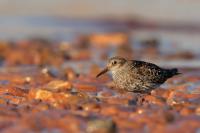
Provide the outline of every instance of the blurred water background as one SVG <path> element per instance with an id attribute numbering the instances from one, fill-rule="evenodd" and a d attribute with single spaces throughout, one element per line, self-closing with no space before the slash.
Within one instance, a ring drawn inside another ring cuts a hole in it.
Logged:
<path id="1" fill-rule="evenodd" d="M 45 0 L 41 1 L 37 0 L 32 0 L 28 1 L 24 0 L 0 0 L 0 40 L 17 40 L 26 38 L 37 37 L 49 38 L 53 40 L 73 40 L 74 35 L 95 33 L 114 32 L 118 31 L 121 32 L 127 31 L 131 34 L 133 42 L 136 42 L 145 38 L 157 38 L 164 44 L 166 51 L 168 49 L 177 51 L 182 50 L 192 51 L 197 54 L 199 53 L 200 43 L 200 1 L 178 0 L 153 0 L 150 2 L 143 0 L 128 0 L 124 1 L 118 0 L 112 0 L 108 1 L 104 0 L 99 1 L 97 0 L 85 0 L 81 1 L 65 0 Z M 175 44 L 175 46 L 170 46 Z"/>

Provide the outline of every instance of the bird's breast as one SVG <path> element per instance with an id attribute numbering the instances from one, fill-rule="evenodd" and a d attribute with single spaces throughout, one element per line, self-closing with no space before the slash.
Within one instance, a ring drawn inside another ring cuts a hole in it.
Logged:
<path id="1" fill-rule="evenodd" d="M 130 86 L 132 84 L 134 84 L 134 76 L 129 72 L 125 70 L 123 70 L 119 71 L 121 70 L 112 72 L 112 76 L 114 81 L 117 87 L 118 86 L 120 88 L 126 88 Z"/>

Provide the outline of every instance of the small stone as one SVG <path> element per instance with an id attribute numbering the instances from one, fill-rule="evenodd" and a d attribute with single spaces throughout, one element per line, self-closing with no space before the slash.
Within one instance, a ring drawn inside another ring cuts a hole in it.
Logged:
<path id="1" fill-rule="evenodd" d="M 85 111 L 93 111 L 98 112 L 100 109 L 100 105 L 99 105 L 95 103 L 89 103 L 85 104 L 82 106 Z"/>
<path id="2" fill-rule="evenodd" d="M 7 100 L 3 102 L 5 103 L 6 101 L 9 105 L 9 103 L 17 105 L 20 104 L 26 100 L 24 97 L 15 96 L 4 94 L 5 95 L 1 95 L 2 101 L 3 99 Z"/>
<path id="3" fill-rule="evenodd" d="M 93 92 L 97 92 L 99 89 L 93 85 L 87 84 L 74 84 L 74 86 L 77 90 L 84 91 Z"/>
<path id="4" fill-rule="evenodd" d="M 115 133 L 117 132 L 116 125 L 114 121 L 109 119 L 108 120 L 100 119 L 94 119 L 96 120 L 92 120 L 88 122 L 86 131 L 89 133 Z"/>
<path id="5" fill-rule="evenodd" d="M 78 74 L 71 68 L 64 68 L 62 72 L 63 73 L 63 77 L 67 79 L 68 80 L 73 80 L 78 77 Z"/>
<path id="6" fill-rule="evenodd" d="M 199 117 L 200 115 L 200 107 L 199 107 L 197 108 L 196 108 L 195 112 Z"/>
<path id="7" fill-rule="evenodd" d="M 59 73 L 57 69 L 55 68 L 43 68 L 41 72 L 46 75 L 52 77 L 58 77 L 59 75 Z"/>
<path id="8" fill-rule="evenodd" d="M 72 98 L 69 93 L 58 92 L 54 92 L 42 89 L 33 89 L 29 92 L 28 99 L 31 100 L 35 99 L 37 100 L 41 100 L 42 102 L 46 102 L 53 106 L 53 107 L 60 108 L 65 108 L 67 107 L 69 103 L 73 102 L 75 100 L 72 100 L 73 96 Z"/>
<path id="9" fill-rule="evenodd" d="M 6 99 L 2 97 L 0 97 L 0 104 L 8 104 L 8 99 Z"/>
<path id="10" fill-rule="evenodd" d="M 107 116 L 108 115 L 112 115 L 110 116 L 114 115 L 113 116 L 118 114 L 119 112 L 118 113 L 118 108 L 114 106 L 103 106 L 101 110 L 101 114 L 106 115 Z"/>
<path id="11" fill-rule="evenodd" d="M 187 107 L 183 108 L 180 112 L 181 115 L 186 116 L 194 113 L 195 111 L 196 110 L 192 108 L 188 108 Z"/>
<path id="12" fill-rule="evenodd" d="M 25 83 L 30 83 L 32 79 L 31 77 L 25 77 Z"/>
<path id="13" fill-rule="evenodd" d="M 72 84 L 71 83 L 67 81 L 58 80 L 54 80 L 50 82 L 44 87 L 44 88 L 48 90 L 53 92 L 57 92 L 71 90 L 72 88 Z"/>
<path id="14" fill-rule="evenodd" d="M 53 97 L 53 93 L 49 91 L 43 90 L 39 90 L 36 92 L 35 99 L 37 99 L 46 100 Z"/>
<path id="15" fill-rule="evenodd" d="M 174 115 L 172 113 L 168 112 L 164 112 L 164 117 L 166 122 L 170 123 L 174 121 L 175 119 Z"/>
<path id="16" fill-rule="evenodd" d="M 137 105 L 137 100 L 135 99 L 132 99 L 128 100 L 128 105 Z"/>
<path id="17" fill-rule="evenodd" d="M 144 109 L 138 109 L 137 112 L 139 114 L 141 114 L 145 112 Z"/>

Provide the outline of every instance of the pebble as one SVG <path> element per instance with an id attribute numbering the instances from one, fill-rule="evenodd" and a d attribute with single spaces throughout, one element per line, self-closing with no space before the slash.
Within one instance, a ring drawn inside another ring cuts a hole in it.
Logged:
<path id="1" fill-rule="evenodd" d="M 109 119 L 104 119 L 106 120 L 102 119 L 94 119 L 96 120 L 91 120 L 88 122 L 86 131 L 89 133 L 116 133 L 117 131 L 116 125 L 114 121 Z"/>

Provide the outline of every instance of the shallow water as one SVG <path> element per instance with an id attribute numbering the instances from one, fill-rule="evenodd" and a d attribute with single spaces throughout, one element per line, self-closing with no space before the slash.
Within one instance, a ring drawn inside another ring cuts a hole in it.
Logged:
<path id="1" fill-rule="evenodd" d="M 162 54 L 169 53 L 174 53 L 184 51 L 189 51 L 193 53 L 197 56 L 200 57 L 199 51 L 200 47 L 199 42 L 200 44 L 200 40 L 199 38 L 200 32 L 196 31 L 193 32 L 189 31 L 176 30 L 176 31 L 159 28 L 148 29 L 141 26 L 137 27 L 131 26 L 126 23 L 106 20 L 94 20 L 68 19 L 56 17 L 23 17 L 2 17 L 1 15 L 0 20 L 1 20 L 0 27 L 1 31 L 0 32 L 0 39 L 7 40 L 18 40 L 22 39 L 39 37 L 40 38 L 47 38 L 51 40 L 55 40 L 72 42 L 76 38 L 74 37 L 87 34 L 98 33 L 121 32 L 128 32 L 130 35 L 130 43 L 136 46 L 140 44 L 142 40 L 154 38 L 158 40 L 160 44 L 160 50 Z M 188 60 L 186 61 L 182 60 L 169 62 L 169 65 L 174 65 L 190 67 L 199 67 L 200 65 L 199 58 L 192 60 Z M 162 61 L 157 61 L 164 65 L 168 64 Z M 143 59 L 149 61 L 148 57 Z M 112 50 L 110 54 L 112 56 Z"/>

